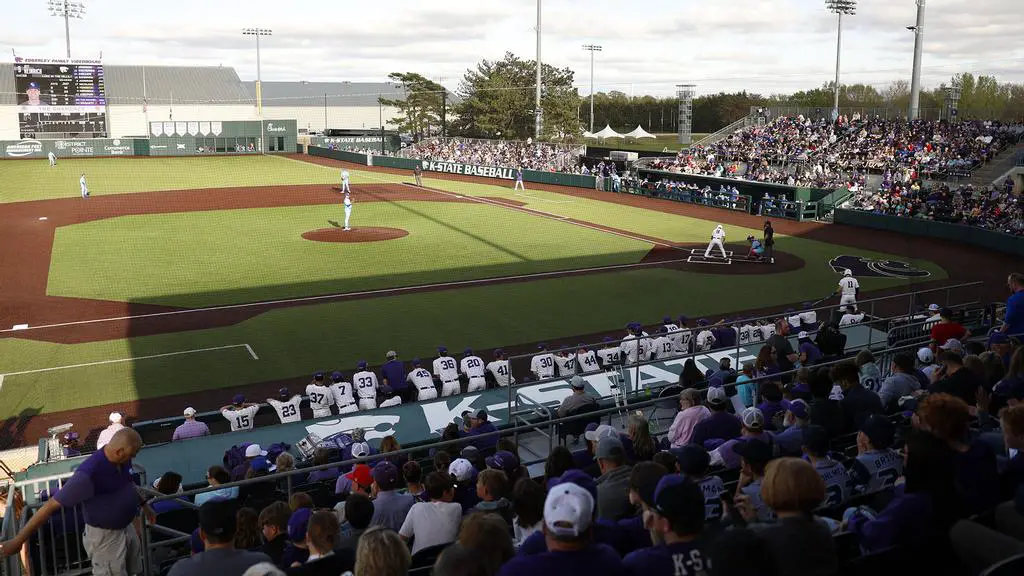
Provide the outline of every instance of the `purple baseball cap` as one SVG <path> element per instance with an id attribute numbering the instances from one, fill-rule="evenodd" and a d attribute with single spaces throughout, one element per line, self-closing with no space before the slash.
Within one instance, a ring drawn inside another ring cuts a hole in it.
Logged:
<path id="1" fill-rule="evenodd" d="M 287 388 L 281 387 L 278 392 L 279 396 L 279 398 L 284 399 L 290 398 L 289 397 L 289 396 Z"/>
<path id="2" fill-rule="evenodd" d="M 498 451 L 492 456 L 487 457 L 485 461 L 488 468 L 500 469 L 510 475 L 514 473 L 519 468 L 520 464 L 519 460 L 512 452 L 506 451 Z"/>
<path id="3" fill-rule="evenodd" d="M 233 396 L 232 403 L 235 405 L 239 405 L 244 403 L 245 401 L 245 396 L 242 394 L 237 394 Z"/>
<path id="4" fill-rule="evenodd" d="M 420 366 L 422 363 L 420 359 L 418 358 L 413 358 L 411 362 L 413 366 Z"/>
<path id="5" fill-rule="evenodd" d="M 368 365 L 366 361 L 362 360 L 357 363 L 357 367 L 361 370 L 365 370 L 366 369 Z"/>
<path id="6" fill-rule="evenodd" d="M 391 461 L 384 460 L 376 465 L 373 469 L 372 475 L 374 481 L 378 486 L 378 490 L 385 491 L 393 490 L 398 487 L 399 477 L 398 469 Z"/>
<path id="7" fill-rule="evenodd" d="M 292 513 L 288 521 L 287 530 L 289 540 L 296 542 L 302 542 L 305 540 L 308 524 L 312 514 L 312 510 L 308 508 L 301 508 Z"/>
<path id="8" fill-rule="evenodd" d="M 463 354 L 465 356 L 470 356 L 473 354 L 473 350 L 472 349 L 467 347 L 467 348 L 464 349 Z"/>
<path id="9" fill-rule="evenodd" d="M 572 483 L 583 488 L 589 492 L 596 502 L 597 500 L 597 487 L 593 477 L 582 471 L 575 468 L 564 473 L 560 477 L 550 480 L 548 489 L 563 483 Z"/>

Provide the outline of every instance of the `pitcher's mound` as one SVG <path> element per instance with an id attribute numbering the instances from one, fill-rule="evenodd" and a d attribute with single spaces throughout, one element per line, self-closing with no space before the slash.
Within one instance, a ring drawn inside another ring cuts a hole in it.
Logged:
<path id="1" fill-rule="evenodd" d="M 389 240 L 405 237 L 409 234 L 406 230 L 386 227 L 355 227 L 348 231 L 335 227 L 318 229 L 301 234 L 304 239 L 321 242 L 371 242 Z"/>

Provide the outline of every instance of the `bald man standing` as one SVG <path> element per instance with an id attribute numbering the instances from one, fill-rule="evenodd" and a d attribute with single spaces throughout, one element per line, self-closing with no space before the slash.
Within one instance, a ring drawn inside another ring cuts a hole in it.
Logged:
<path id="1" fill-rule="evenodd" d="M 138 530 L 134 524 L 141 506 L 150 522 L 155 522 L 155 515 L 144 502 L 143 495 L 131 480 L 131 462 L 142 447 L 141 436 L 132 428 L 125 428 L 115 433 L 108 444 L 85 460 L 57 493 L 46 502 L 13 539 L 0 543 L 0 554 L 7 556 L 16 554 L 35 532 L 44 525 L 51 516 L 65 507 L 82 506 L 86 525 L 83 537 L 83 545 L 92 563 L 92 573 L 96 576 L 126 576 L 142 572 L 142 554 Z"/>

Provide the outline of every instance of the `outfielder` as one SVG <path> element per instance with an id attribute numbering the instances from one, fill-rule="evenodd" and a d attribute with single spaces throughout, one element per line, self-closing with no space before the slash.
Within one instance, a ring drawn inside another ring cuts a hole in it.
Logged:
<path id="1" fill-rule="evenodd" d="M 56 165 L 56 156 L 54 152 L 50 151 L 47 155 L 50 167 L 55 167 Z"/>
<path id="2" fill-rule="evenodd" d="M 460 364 L 461 371 L 468 379 L 467 392 L 475 392 L 484 390 L 486 387 L 486 381 L 484 363 L 480 357 L 474 355 L 472 349 L 466 348 Z"/>
<path id="3" fill-rule="evenodd" d="M 521 190 L 525 191 L 525 187 L 523 181 L 523 172 L 521 167 L 516 169 L 516 178 L 514 186 L 514 190 Z"/>
<path id="4" fill-rule="evenodd" d="M 348 194 L 350 192 L 349 173 L 346 169 L 342 169 L 341 174 L 341 189 L 342 193 Z"/>
<path id="5" fill-rule="evenodd" d="M 314 418 L 318 418 L 327 417 L 332 415 L 331 406 L 335 403 L 332 391 L 325 383 L 325 376 L 323 372 L 317 372 L 314 376 L 312 381 L 306 388 L 306 394 L 308 395 L 310 406 L 313 411 Z"/>
<path id="6" fill-rule="evenodd" d="M 419 401 L 437 399 L 437 391 L 431 374 L 426 370 L 422 368 L 422 364 L 419 358 L 414 358 L 412 361 L 413 370 L 407 376 L 407 380 L 418 392 L 417 398 Z M 435 366 L 437 365 L 437 361 L 435 361 Z"/>
<path id="7" fill-rule="evenodd" d="M 448 355 L 447 348 L 442 346 L 438 348 L 438 357 L 433 362 L 433 368 L 434 374 L 442 385 L 441 390 L 442 397 L 457 395 L 461 392 L 461 385 L 458 376 L 458 370 L 456 360 Z"/>
<path id="8" fill-rule="evenodd" d="M 708 259 L 711 255 L 711 250 L 716 246 L 721 252 L 723 260 L 728 257 L 724 248 L 723 242 L 726 236 L 724 230 L 723 225 L 717 225 L 712 234 L 712 238 L 705 252 L 704 257 Z"/>
<path id="9" fill-rule="evenodd" d="M 302 398 L 300 394 L 289 395 L 287 388 L 281 388 L 279 391 L 279 399 L 267 398 L 267 403 L 276 411 L 280 421 L 282 424 L 286 423 L 297 422 L 301 420 L 301 415 L 299 409 Z"/>
<path id="10" fill-rule="evenodd" d="M 859 282 L 854 278 L 850 269 L 845 269 L 843 278 L 838 283 L 838 289 L 835 291 L 841 295 L 840 306 L 841 310 L 850 305 L 857 306 L 856 298 L 859 293 Z"/>
<path id="11" fill-rule="evenodd" d="M 86 180 L 86 176 L 83 172 L 80 179 L 81 196 L 82 194 L 83 199 L 89 198 L 89 192 Z"/>
<path id="12" fill-rule="evenodd" d="M 344 414 L 359 411 L 353 393 L 353 387 L 351 383 L 345 381 L 342 372 L 335 371 L 332 375 L 332 383 L 330 386 L 339 414 Z"/>
<path id="13" fill-rule="evenodd" d="M 358 404 L 360 410 L 371 410 L 377 408 L 377 398 L 378 381 L 376 376 L 373 372 L 368 370 L 366 361 L 360 361 L 357 365 L 358 372 L 356 372 L 353 378 L 353 383 L 356 388 L 356 393 L 359 399 Z"/>
<path id="14" fill-rule="evenodd" d="M 350 195 L 346 191 L 343 203 L 344 205 L 344 212 L 345 216 L 344 221 L 344 226 L 343 230 L 347 231 L 351 230 L 349 224 L 352 211 L 352 201 Z"/>

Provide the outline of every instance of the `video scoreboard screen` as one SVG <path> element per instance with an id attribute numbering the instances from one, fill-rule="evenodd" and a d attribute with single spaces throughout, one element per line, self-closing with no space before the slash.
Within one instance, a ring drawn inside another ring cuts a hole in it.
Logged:
<path id="1" fill-rule="evenodd" d="M 15 58 L 14 69 L 21 138 L 73 138 L 106 137 L 106 100 L 103 67 L 99 60 L 33 59 Z"/>

